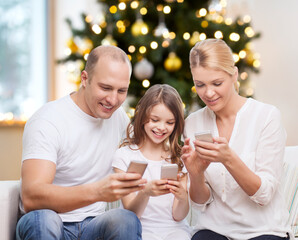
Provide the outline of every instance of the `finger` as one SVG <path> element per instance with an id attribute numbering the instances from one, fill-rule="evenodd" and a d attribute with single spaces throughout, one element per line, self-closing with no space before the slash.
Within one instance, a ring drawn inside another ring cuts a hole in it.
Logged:
<path id="1" fill-rule="evenodd" d="M 116 179 L 121 180 L 119 181 L 124 181 L 137 180 L 142 178 L 142 176 L 138 173 L 128 173 L 122 172 L 124 173 L 116 173 L 114 174 Z"/>

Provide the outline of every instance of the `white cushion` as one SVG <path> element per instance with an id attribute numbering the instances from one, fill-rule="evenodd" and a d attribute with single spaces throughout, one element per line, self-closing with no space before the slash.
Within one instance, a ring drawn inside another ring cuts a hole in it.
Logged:
<path id="1" fill-rule="evenodd" d="M 284 186 L 284 193 L 285 199 L 290 215 L 288 220 L 292 228 L 293 232 L 296 237 L 298 236 L 298 196 L 297 192 L 298 184 L 298 146 L 287 146 L 285 150 L 284 163 L 284 180 L 283 184 Z"/>
<path id="2" fill-rule="evenodd" d="M 20 185 L 20 181 L 0 181 L 0 229 L 1 239 L 6 240 L 14 239 L 15 234 L 15 230 L 18 216 L 18 207 L 19 199 Z"/>

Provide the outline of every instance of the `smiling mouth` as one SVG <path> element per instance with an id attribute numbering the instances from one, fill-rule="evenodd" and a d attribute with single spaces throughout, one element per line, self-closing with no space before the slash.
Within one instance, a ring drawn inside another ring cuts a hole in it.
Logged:
<path id="1" fill-rule="evenodd" d="M 159 137 L 161 137 L 165 135 L 167 133 L 162 133 L 156 132 L 152 130 L 152 131 L 154 134 L 155 135 Z"/>
<path id="2" fill-rule="evenodd" d="M 105 108 L 109 110 L 110 110 L 114 107 L 112 106 L 105 105 L 101 103 L 100 103 L 100 105 L 101 105 Z"/>
<path id="3" fill-rule="evenodd" d="M 212 100 L 208 100 L 207 98 L 207 102 L 212 103 L 216 102 L 219 98 Z"/>

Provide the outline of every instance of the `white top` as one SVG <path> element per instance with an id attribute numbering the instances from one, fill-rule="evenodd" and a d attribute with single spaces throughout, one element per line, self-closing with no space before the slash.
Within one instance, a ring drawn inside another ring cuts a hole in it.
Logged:
<path id="1" fill-rule="evenodd" d="M 122 108 L 117 109 L 109 119 L 101 119 L 92 117 L 81 110 L 68 95 L 58 100 L 47 103 L 30 118 L 25 127 L 23 137 L 23 152 L 22 161 L 29 159 L 39 159 L 48 160 L 56 164 L 56 173 L 53 184 L 61 186 L 74 186 L 97 181 L 103 178 L 111 172 L 111 157 L 118 147 L 121 140 L 125 135 L 125 130 L 129 120 L 125 112 Z M 81 221 L 89 216 L 97 216 L 105 211 L 106 202 L 98 202 L 66 213 L 59 214 L 64 222 L 70 222 Z"/>
<path id="2" fill-rule="evenodd" d="M 172 207 L 174 199 L 174 195 L 171 193 L 159 196 L 150 197 L 147 205 L 140 219 L 142 225 L 142 229 L 143 233 L 149 232 L 153 231 L 157 233 L 164 230 L 164 228 L 173 228 L 171 229 L 180 228 L 188 228 L 188 225 L 186 219 L 182 221 L 178 222 L 173 220 L 172 213 Z M 113 158 L 112 166 L 121 170 L 126 171 L 129 164 L 131 160 L 142 160 L 148 162 L 148 164 L 143 176 L 148 182 L 156 179 L 160 179 L 161 169 L 161 165 L 169 163 L 164 160 L 158 161 L 150 160 L 144 157 L 140 150 L 133 150 L 126 146 L 117 150 Z M 137 146 L 132 146 L 133 149 L 137 149 Z"/>
<path id="3" fill-rule="evenodd" d="M 280 182 L 283 170 L 283 158 L 285 145 L 286 135 L 285 131 L 281 124 L 281 119 L 280 112 L 273 106 L 259 102 L 253 99 L 249 98 L 237 114 L 232 134 L 229 143 L 230 147 L 252 171 L 261 178 L 261 186 L 255 194 L 250 197 L 244 192 L 222 164 L 218 163 L 214 163 L 210 164 L 205 173 L 205 177 L 212 190 L 212 198 L 205 204 L 199 204 L 193 203 L 193 206 L 201 211 L 198 215 L 197 229 L 209 229 L 233 239 L 247 239 L 266 234 L 270 234 L 285 237 L 287 232 L 291 232 L 290 227 L 287 223 L 288 213 L 283 198 Z M 207 130 L 211 130 L 214 136 L 218 137 L 219 135 L 216 123 L 216 116 L 207 106 L 189 115 L 186 121 L 184 134 L 184 138 L 190 138 L 192 143 L 194 139 L 194 133 Z"/>

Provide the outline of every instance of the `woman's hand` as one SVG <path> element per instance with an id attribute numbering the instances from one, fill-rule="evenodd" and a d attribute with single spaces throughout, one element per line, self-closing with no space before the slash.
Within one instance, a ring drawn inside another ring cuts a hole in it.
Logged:
<path id="1" fill-rule="evenodd" d="M 211 162 L 206 160 L 202 158 L 201 158 L 197 151 L 197 148 L 200 146 L 196 146 L 196 151 L 194 150 L 190 144 L 190 140 L 191 139 L 187 138 L 182 149 L 182 155 L 181 157 L 190 175 L 194 175 L 201 174 L 206 170 L 210 163 Z"/>
<path id="2" fill-rule="evenodd" d="M 215 137 L 217 138 L 213 138 L 215 143 L 211 143 L 197 140 L 194 141 L 195 151 L 200 159 L 204 160 L 206 162 L 220 162 L 225 165 L 226 163 L 232 159 L 233 152 L 230 148 L 226 139 L 227 138 L 219 137 Z"/>

